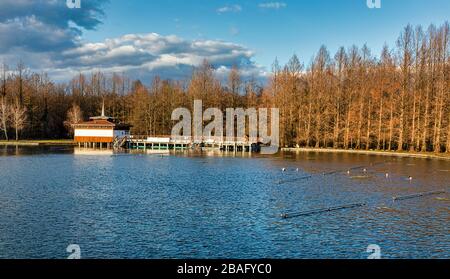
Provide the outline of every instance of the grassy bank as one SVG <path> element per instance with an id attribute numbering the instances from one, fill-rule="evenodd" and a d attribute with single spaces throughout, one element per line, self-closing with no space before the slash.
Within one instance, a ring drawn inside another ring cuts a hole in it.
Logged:
<path id="1" fill-rule="evenodd" d="M 303 152 L 308 152 L 331 153 L 339 153 L 360 154 L 371 155 L 390 156 L 403 157 L 418 158 L 435 159 L 450 160 L 450 153 L 439 153 L 441 154 L 426 152 L 411 152 L 403 151 L 405 152 L 391 151 L 378 151 L 372 150 L 368 151 L 362 150 L 355 150 L 333 149 L 306 148 L 282 148 L 282 151 Z"/>
<path id="2" fill-rule="evenodd" d="M 74 143 L 73 140 L 26 140 L 12 141 L 14 140 L 6 141 L 2 140 L 1 142 L 0 140 L 0 146 L 35 146 L 56 145 L 71 146 L 75 144 Z"/>

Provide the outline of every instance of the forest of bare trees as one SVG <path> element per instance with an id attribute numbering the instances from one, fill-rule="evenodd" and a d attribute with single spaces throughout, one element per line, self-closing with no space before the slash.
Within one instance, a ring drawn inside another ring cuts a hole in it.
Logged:
<path id="1" fill-rule="evenodd" d="M 214 69 L 207 62 L 195 69 L 191 79 L 186 81 L 172 81 L 155 78 L 149 87 L 139 80 L 134 81 L 121 74 L 109 76 L 97 72 L 88 76 L 80 74 L 67 84 L 54 83 L 44 74 L 30 73 L 22 63 L 10 69 L 5 65 L 0 69 L 0 139 L 30 138 L 35 139 L 70 138 L 70 122 L 76 122 L 80 118 L 98 115 L 104 98 L 108 114 L 133 125 L 133 133 L 143 135 L 169 135 L 173 125 L 171 114 L 174 109 L 180 107 L 192 108 L 194 99 L 201 99 L 205 107 L 216 107 L 223 110 L 228 107 L 276 107 L 280 109 L 280 141 L 282 146 L 327 148 L 392 150 L 407 151 L 450 152 L 450 82 L 449 23 L 437 27 L 432 25 L 427 28 L 407 26 L 401 33 L 394 47 L 385 46 L 378 57 L 372 54 L 368 46 L 341 48 L 333 56 L 323 45 L 310 64 L 305 66 L 295 54 L 284 67 L 275 60 L 269 81 L 263 84 L 254 79 L 243 79 L 237 67 L 232 69 L 226 81 L 219 80 L 214 73 Z"/>

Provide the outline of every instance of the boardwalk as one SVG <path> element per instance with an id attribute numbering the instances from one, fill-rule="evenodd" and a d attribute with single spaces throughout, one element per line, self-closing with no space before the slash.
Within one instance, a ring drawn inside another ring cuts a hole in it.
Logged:
<path id="1" fill-rule="evenodd" d="M 216 149 L 226 151 L 257 152 L 260 150 L 260 139 L 256 138 L 234 138 L 231 140 L 225 138 L 217 137 L 178 137 L 176 138 L 168 136 L 129 136 L 122 146 L 129 149 L 158 150 L 176 150 L 199 149 L 203 148 L 208 149 Z"/>

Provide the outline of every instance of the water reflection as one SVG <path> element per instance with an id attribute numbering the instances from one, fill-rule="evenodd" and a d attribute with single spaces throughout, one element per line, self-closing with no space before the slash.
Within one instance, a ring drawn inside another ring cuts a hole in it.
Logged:
<path id="1" fill-rule="evenodd" d="M 74 155 L 97 156 L 110 156 L 114 155 L 114 151 L 111 149 L 95 149 L 79 148 L 75 148 L 73 153 Z"/>
<path id="2" fill-rule="evenodd" d="M 348 154 L 289 153 L 267 156 L 237 152 L 168 152 L 152 154 L 147 152 L 115 153 L 105 150 L 79 150 L 64 147 L 14 148 L 0 148 L 0 258 L 65 258 L 67 245 L 73 243 L 80 244 L 85 258 L 352 258 L 367 258 L 366 248 L 370 244 L 380 245 L 384 258 L 449 258 L 449 194 L 443 194 L 396 202 L 391 197 L 444 189 L 449 191 L 449 161 Z M 368 203 L 366 207 L 308 216 L 286 220 L 280 218 L 281 213 L 306 210 L 360 202 Z M 309 175 L 309 179 L 298 179 Z"/>

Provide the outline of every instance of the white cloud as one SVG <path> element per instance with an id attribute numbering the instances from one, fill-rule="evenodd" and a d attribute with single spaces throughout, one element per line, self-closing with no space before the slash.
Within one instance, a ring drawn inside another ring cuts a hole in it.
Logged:
<path id="1" fill-rule="evenodd" d="M 80 44 L 80 46 L 61 52 L 49 52 L 44 55 L 36 56 L 26 51 L 22 56 L 33 57 L 35 70 L 45 71 L 61 80 L 71 79 L 74 73 L 81 72 L 101 71 L 105 73 L 122 72 L 128 73 L 132 78 L 139 78 L 147 81 L 157 75 L 163 78 L 180 79 L 189 78 L 194 67 L 199 66 L 205 59 L 215 67 L 217 75 L 225 74 L 233 65 L 238 65 L 242 71 L 244 77 L 250 75 L 260 79 L 266 76 L 264 68 L 253 62 L 254 52 L 244 46 L 230 42 L 215 40 L 186 40 L 176 36 L 165 36 L 155 33 L 147 34 L 129 34 L 119 37 L 105 40 L 101 42 Z"/>
<path id="2" fill-rule="evenodd" d="M 267 9 L 279 9 L 286 8 L 287 6 L 287 4 L 283 2 L 265 2 L 267 3 L 262 3 L 258 5 L 260 8 Z"/>
<path id="3" fill-rule="evenodd" d="M 225 13 L 229 13 L 234 12 L 232 13 L 237 13 L 242 11 L 242 7 L 239 5 L 229 5 L 217 9 L 216 11 L 220 14 Z"/>
<path id="4" fill-rule="evenodd" d="M 68 9 L 66 5 L 66 1 L 44 0 L 0 0 L 0 52 L 6 52 L 15 48 L 21 48 L 38 52 L 44 52 L 50 49 L 56 50 L 60 50 L 73 47 L 77 45 L 83 30 L 93 30 L 101 23 L 101 19 L 103 15 L 103 7 L 107 0 L 94 0 L 83 2 L 83 9 Z"/>
<path id="5" fill-rule="evenodd" d="M 246 47 L 241 45 L 225 41 L 200 39 L 196 40 L 187 40 L 174 35 L 164 36 L 156 33 L 130 34 L 97 42 L 87 42 L 82 40 L 83 30 L 94 29 L 101 23 L 99 19 L 103 13 L 102 6 L 108 0 L 93 0 L 83 2 L 83 9 L 68 9 L 65 5 L 65 0 L 0 0 L 0 63 L 4 62 L 12 66 L 22 61 L 33 71 L 48 73 L 50 77 L 60 81 L 67 81 L 80 72 L 87 73 L 93 71 L 101 71 L 106 73 L 121 72 L 127 73 L 131 78 L 137 78 L 148 81 L 153 77 L 157 75 L 163 78 L 180 79 L 190 78 L 193 67 L 198 66 L 206 59 L 214 66 L 217 74 L 224 74 L 234 65 L 239 65 L 244 75 L 250 75 L 260 78 L 266 75 L 264 68 L 253 62 L 254 52 Z M 243 10 L 238 4 L 221 8 L 217 12 L 238 12 Z M 237 34 L 238 29 L 231 29 L 231 34 Z"/>

